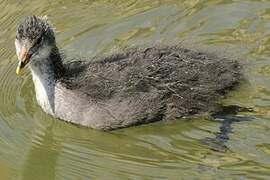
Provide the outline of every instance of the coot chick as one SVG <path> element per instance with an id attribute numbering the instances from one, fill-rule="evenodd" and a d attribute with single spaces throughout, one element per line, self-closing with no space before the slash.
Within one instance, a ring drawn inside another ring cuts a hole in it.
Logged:
<path id="1" fill-rule="evenodd" d="M 18 75 L 27 63 L 31 71 L 35 89 L 37 102 L 45 112 L 57 118 L 79 125 L 102 130 L 110 130 L 162 120 L 170 120 L 196 116 L 209 112 L 214 112 L 217 108 L 217 100 L 238 84 L 241 78 L 240 67 L 237 61 L 225 58 L 220 58 L 211 54 L 192 50 L 176 46 L 162 46 L 143 49 L 135 48 L 123 53 L 114 54 L 104 58 L 96 58 L 90 61 L 64 62 L 57 46 L 53 30 L 45 19 L 35 16 L 27 16 L 18 27 L 15 41 L 16 51 L 19 61 L 16 72 Z"/>

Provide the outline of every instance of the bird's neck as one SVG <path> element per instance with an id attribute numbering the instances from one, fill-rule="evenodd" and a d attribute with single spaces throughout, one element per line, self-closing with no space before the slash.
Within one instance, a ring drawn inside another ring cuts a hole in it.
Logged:
<path id="1" fill-rule="evenodd" d="M 32 59 L 30 64 L 29 65 L 31 71 L 34 84 L 35 87 L 36 97 L 39 104 L 43 109 L 46 112 L 52 115 L 54 115 L 55 111 L 55 88 L 57 80 L 64 74 L 64 69 L 62 63 L 61 57 L 57 48 L 56 46 L 55 48 L 54 48 L 50 50 L 42 50 L 45 51 L 40 53 L 41 55 L 36 57 Z M 49 52 L 44 52 L 47 51 Z"/>

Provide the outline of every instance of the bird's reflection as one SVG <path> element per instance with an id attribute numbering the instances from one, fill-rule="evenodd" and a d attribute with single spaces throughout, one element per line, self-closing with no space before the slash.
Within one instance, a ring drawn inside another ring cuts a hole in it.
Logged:
<path id="1" fill-rule="evenodd" d="M 61 144 L 56 142 L 53 136 L 54 136 L 52 132 L 52 127 L 47 127 L 44 131 L 42 135 L 43 136 L 38 137 L 40 142 L 38 144 L 36 143 L 32 143 L 32 146 L 27 156 L 23 166 L 23 171 L 22 178 L 23 180 L 36 179 L 42 180 L 42 179 L 46 180 L 51 179 L 56 179 L 56 171 L 55 167 L 57 167 L 57 161 L 59 154 L 61 151 Z"/>

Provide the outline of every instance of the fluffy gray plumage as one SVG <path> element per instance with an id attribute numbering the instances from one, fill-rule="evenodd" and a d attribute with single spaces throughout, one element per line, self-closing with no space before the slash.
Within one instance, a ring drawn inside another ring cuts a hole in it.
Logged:
<path id="1" fill-rule="evenodd" d="M 241 77 L 240 67 L 237 61 L 229 59 L 222 58 L 212 55 L 174 46 L 160 47 L 154 47 L 143 49 L 132 49 L 124 53 L 115 54 L 108 57 L 96 59 L 84 62 L 63 63 L 57 47 L 55 43 L 54 33 L 46 21 L 34 16 L 29 16 L 19 25 L 17 33 L 17 39 L 22 46 L 24 41 L 28 41 L 33 47 L 41 36 L 42 40 L 34 52 L 29 64 L 30 69 L 32 73 L 38 102 L 45 111 L 55 117 L 72 123 L 103 130 L 109 130 L 147 123 L 162 120 L 171 120 L 186 117 L 196 116 L 208 112 L 214 112 L 217 108 L 216 100 L 220 97 L 222 97 L 230 90 L 237 85 Z"/>

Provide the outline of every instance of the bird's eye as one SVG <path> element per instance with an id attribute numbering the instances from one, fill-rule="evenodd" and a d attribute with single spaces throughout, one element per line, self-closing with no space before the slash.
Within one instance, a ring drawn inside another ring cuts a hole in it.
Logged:
<path id="1" fill-rule="evenodd" d="M 39 45 L 41 43 L 42 39 L 42 37 L 38 38 L 38 40 L 36 41 L 36 45 Z"/>

